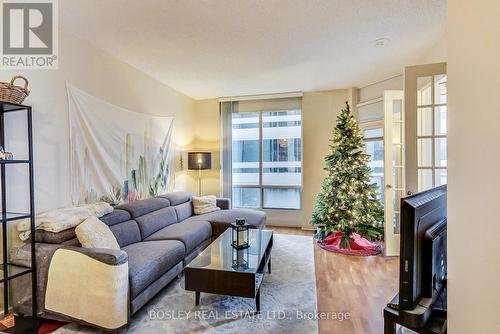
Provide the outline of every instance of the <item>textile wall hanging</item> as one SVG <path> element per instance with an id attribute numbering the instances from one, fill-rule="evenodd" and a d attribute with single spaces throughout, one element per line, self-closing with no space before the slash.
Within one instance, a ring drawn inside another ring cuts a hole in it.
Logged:
<path id="1" fill-rule="evenodd" d="M 171 141 L 173 126 L 173 117 L 154 116 L 130 111 L 111 104 L 88 94 L 68 84 L 67 87 L 69 106 L 70 144 L 71 181 L 71 194 L 73 204 L 91 203 L 104 200 L 112 205 L 157 196 L 171 189 L 172 162 Z"/>

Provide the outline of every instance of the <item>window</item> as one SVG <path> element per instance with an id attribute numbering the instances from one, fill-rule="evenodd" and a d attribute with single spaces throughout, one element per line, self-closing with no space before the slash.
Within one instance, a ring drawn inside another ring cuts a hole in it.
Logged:
<path id="1" fill-rule="evenodd" d="M 232 159 L 231 163 L 232 177 L 232 192 L 233 206 L 238 207 L 280 209 L 301 209 L 302 175 L 302 135 L 301 110 L 280 110 L 278 111 L 240 112 L 232 113 L 231 117 Z"/>
<path id="2" fill-rule="evenodd" d="M 259 140 L 238 140 L 233 142 L 233 161 L 238 163 L 247 162 L 252 162 L 259 161 Z"/>

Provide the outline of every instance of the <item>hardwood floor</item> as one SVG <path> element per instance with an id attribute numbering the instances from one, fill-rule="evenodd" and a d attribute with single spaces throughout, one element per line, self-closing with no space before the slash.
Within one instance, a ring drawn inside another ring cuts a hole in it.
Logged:
<path id="1" fill-rule="evenodd" d="M 317 294 L 318 312 L 323 313 L 342 312 L 349 313 L 350 318 L 341 321 L 337 320 L 319 320 L 319 334 L 349 334 L 353 333 L 366 334 L 378 334 L 383 333 L 383 309 L 388 301 L 394 296 L 398 289 L 399 259 L 376 256 L 361 257 L 343 255 L 325 251 L 315 244 L 314 248 Z M 268 227 L 277 233 L 283 234 L 312 235 L 312 232 L 302 230 L 298 228 Z"/>

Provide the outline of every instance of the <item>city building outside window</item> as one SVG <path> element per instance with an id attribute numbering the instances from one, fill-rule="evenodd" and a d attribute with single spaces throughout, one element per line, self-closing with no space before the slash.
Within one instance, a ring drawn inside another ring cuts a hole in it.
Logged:
<path id="1" fill-rule="evenodd" d="M 232 188 L 233 206 L 268 209 L 301 209 L 302 177 L 302 131 L 301 110 L 284 110 L 280 111 L 242 112 L 232 114 Z"/>

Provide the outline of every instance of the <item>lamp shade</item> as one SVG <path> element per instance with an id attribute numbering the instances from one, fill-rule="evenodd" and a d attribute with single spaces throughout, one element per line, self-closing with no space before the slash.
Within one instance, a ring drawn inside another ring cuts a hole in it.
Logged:
<path id="1" fill-rule="evenodd" d="M 210 169 L 212 168 L 211 157 L 211 152 L 188 152 L 188 169 L 193 170 L 203 170 Z"/>

